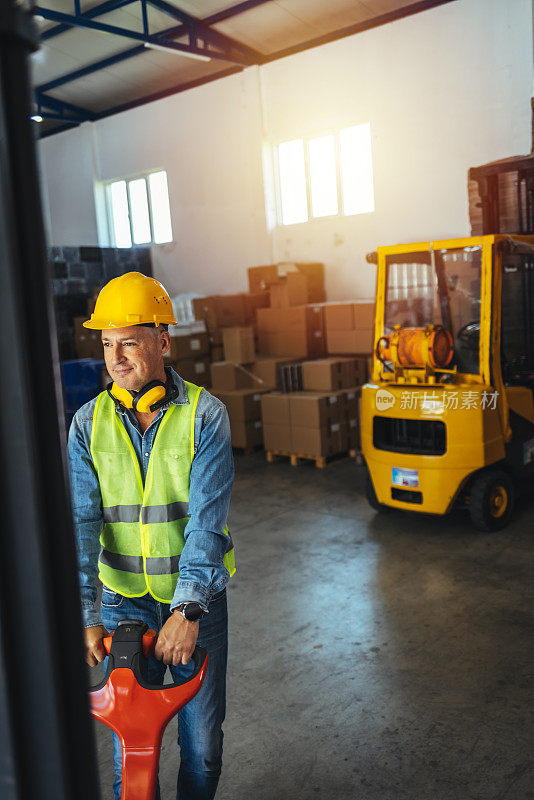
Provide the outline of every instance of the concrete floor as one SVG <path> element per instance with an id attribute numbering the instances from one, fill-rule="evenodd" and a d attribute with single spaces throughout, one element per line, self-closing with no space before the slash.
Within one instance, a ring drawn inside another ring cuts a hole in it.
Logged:
<path id="1" fill-rule="evenodd" d="M 286 461 L 268 466 L 263 453 L 238 457 L 230 520 L 239 566 L 229 589 L 230 629 L 229 699 L 225 735 L 225 762 L 217 800 L 526 800 L 534 797 L 534 719 L 532 714 L 534 655 L 532 542 L 534 503 L 522 502 L 509 528 L 495 535 L 476 532 L 463 514 L 437 519 L 414 514 L 376 514 L 366 504 L 362 466 L 346 461 L 318 471 L 310 463 L 293 469 Z M 166 731 L 160 769 L 163 800 L 174 800 L 177 768 L 176 722 Z M 111 752 L 108 731 L 98 724 L 97 743 L 103 799 L 111 798 Z"/>

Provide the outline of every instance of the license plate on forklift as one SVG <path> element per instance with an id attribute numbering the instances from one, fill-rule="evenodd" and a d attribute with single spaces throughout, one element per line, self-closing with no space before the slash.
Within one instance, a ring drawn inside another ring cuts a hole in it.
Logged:
<path id="1" fill-rule="evenodd" d="M 419 486 L 418 470 L 399 468 L 392 468 L 392 484 L 396 486 L 415 488 Z"/>

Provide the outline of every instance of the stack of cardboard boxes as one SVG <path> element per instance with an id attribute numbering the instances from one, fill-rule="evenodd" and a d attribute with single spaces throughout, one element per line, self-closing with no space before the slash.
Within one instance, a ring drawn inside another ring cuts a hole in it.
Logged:
<path id="1" fill-rule="evenodd" d="M 230 295 L 217 295 L 194 299 L 193 306 L 196 320 L 204 320 L 208 332 L 211 351 L 211 360 L 215 362 L 223 360 L 223 332 L 226 328 L 253 327 L 256 348 L 261 355 L 279 357 L 311 357 L 325 353 L 323 313 L 319 306 L 326 299 L 324 287 L 324 265 L 320 263 L 292 263 L 248 268 L 249 292 Z M 312 319 L 309 312 L 301 312 L 298 319 L 286 315 L 293 307 L 305 307 L 311 304 L 315 306 Z M 284 347 L 280 338 L 272 338 L 271 333 L 283 334 L 290 333 L 288 345 Z M 259 317 L 262 310 L 272 310 L 272 314 Z"/>
<path id="2" fill-rule="evenodd" d="M 263 444 L 263 437 L 260 400 L 262 394 L 278 387 L 280 379 L 280 369 L 286 359 L 258 359 L 255 352 L 254 341 L 254 332 L 252 327 L 234 327 L 223 329 L 223 342 L 225 361 L 215 362 L 211 364 L 212 386 L 212 393 L 224 402 L 228 411 L 231 429 L 232 445 L 239 448 L 252 449 Z"/>
<path id="3" fill-rule="evenodd" d="M 365 376 L 365 360 L 352 358 L 330 358 L 316 361 L 303 362 L 302 369 L 304 391 L 285 393 L 278 392 L 266 394 L 261 398 L 265 450 L 316 458 L 325 457 L 357 449 L 358 443 L 358 402 L 361 384 Z"/>
<path id="4" fill-rule="evenodd" d="M 195 323 L 185 327 L 177 334 L 171 336 L 171 346 L 165 358 L 166 365 L 172 366 L 182 378 L 197 385 L 207 387 L 211 386 L 210 365 L 210 347 L 208 335 L 201 323 Z"/>
<path id="5" fill-rule="evenodd" d="M 193 306 L 196 320 L 204 320 L 209 338 L 211 360 L 215 362 L 223 360 L 223 332 L 225 328 L 254 326 L 256 322 L 256 312 L 258 308 L 268 307 L 269 303 L 269 293 L 265 291 L 252 293 L 242 293 L 231 295 L 217 295 L 194 299 Z"/>
<path id="6" fill-rule="evenodd" d="M 250 449 L 264 441 L 268 450 L 322 457 L 355 449 L 358 445 L 358 407 L 359 387 L 367 378 L 367 356 L 372 352 L 374 329 L 374 301 L 326 302 L 324 283 L 324 265 L 320 263 L 287 263 L 248 268 L 249 292 L 232 295 L 219 295 L 196 299 L 193 303 L 196 318 L 204 321 L 207 329 L 211 358 L 212 392 L 225 403 L 230 417 L 233 446 Z"/>
<path id="7" fill-rule="evenodd" d="M 74 330 L 75 348 L 78 359 L 94 359 L 103 360 L 103 347 L 101 337 L 101 330 L 93 330 L 83 327 L 83 323 L 88 319 L 87 315 L 74 318 Z"/>
<path id="8" fill-rule="evenodd" d="M 373 349 L 374 325 L 374 314 L 375 302 L 362 300 L 326 304 L 324 308 L 325 316 L 326 345 L 328 354 L 357 354 L 366 355 L 371 353 Z"/>
<path id="9" fill-rule="evenodd" d="M 319 357 L 325 354 L 324 319 L 323 305 L 304 305 L 282 308 L 266 308 L 258 310 L 257 314 L 258 332 L 258 347 L 261 354 L 266 356 L 285 357 L 300 359 Z"/>
<path id="10" fill-rule="evenodd" d="M 226 406 L 230 422 L 232 447 L 251 449 L 261 445 L 263 440 L 261 410 L 261 395 L 269 390 L 263 387 L 263 382 L 258 378 L 245 366 L 227 361 L 212 363 L 212 394 L 219 398 Z"/>
<path id="11" fill-rule="evenodd" d="M 248 278 L 250 292 L 260 292 L 269 291 L 271 300 L 270 307 L 283 307 L 289 305 L 315 304 L 325 302 L 326 298 L 324 283 L 324 263 L 306 263 L 287 262 L 278 264 L 248 268 Z"/>

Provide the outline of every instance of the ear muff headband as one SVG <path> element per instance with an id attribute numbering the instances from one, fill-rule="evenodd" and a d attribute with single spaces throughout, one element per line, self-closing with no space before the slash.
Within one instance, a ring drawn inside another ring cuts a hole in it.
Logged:
<path id="1" fill-rule="evenodd" d="M 168 376 L 168 380 L 165 384 L 157 379 L 146 384 L 139 392 L 132 392 L 119 386 L 114 382 L 110 385 L 108 385 L 107 390 L 114 400 L 127 409 L 132 409 L 142 413 L 147 413 L 152 412 L 169 402 L 173 400 L 178 396 L 179 392 L 172 379 L 170 371 L 166 367 L 166 373 Z"/>

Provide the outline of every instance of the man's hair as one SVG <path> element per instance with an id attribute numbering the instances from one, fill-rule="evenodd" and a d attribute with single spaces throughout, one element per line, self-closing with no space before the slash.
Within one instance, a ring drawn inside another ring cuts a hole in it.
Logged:
<path id="1" fill-rule="evenodd" d="M 160 323 L 157 327 L 155 323 L 145 323 L 140 326 L 145 327 L 147 327 L 153 329 L 154 329 L 155 336 L 159 335 L 159 334 L 162 330 L 164 331 L 168 331 L 168 326 L 169 325 Z"/>

